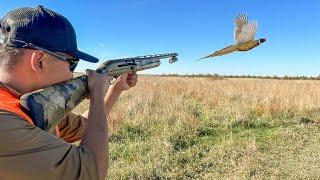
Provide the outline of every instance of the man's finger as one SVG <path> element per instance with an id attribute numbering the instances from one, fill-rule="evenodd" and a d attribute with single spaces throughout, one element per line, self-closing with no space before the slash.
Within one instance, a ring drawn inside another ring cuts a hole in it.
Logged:
<path id="1" fill-rule="evenodd" d="M 127 81 L 128 85 L 131 87 L 135 86 L 137 82 L 136 80 L 129 80 L 131 81 Z"/>
<path id="2" fill-rule="evenodd" d="M 128 76 L 127 80 L 128 79 L 129 80 L 133 80 L 131 79 L 135 80 L 139 77 L 135 74 L 135 75 Z"/>
<path id="3" fill-rule="evenodd" d="M 129 72 L 128 74 L 128 78 L 131 77 L 137 76 L 136 72 Z"/>

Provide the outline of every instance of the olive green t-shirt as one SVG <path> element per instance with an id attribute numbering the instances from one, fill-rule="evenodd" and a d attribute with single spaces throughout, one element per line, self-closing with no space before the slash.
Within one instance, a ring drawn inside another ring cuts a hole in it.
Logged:
<path id="1" fill-rule="evenodd" d="M 0 180 L 13 180 L 18 179 L 29 180 L 85 180 L 93 180 L 98 179 L 98 173 L 95 160 L 91 151 L 86 146 L 82 145 L 76 146 L 68 143 L 63 140 L 44 131 L 37 127 L 35 127 L 20 117 L 12 113 L 0 110 Z"/>

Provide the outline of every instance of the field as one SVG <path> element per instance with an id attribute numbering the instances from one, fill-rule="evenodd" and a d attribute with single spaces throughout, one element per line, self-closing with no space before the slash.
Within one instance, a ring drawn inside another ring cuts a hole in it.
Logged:
<path id="1" fill-rule="evenodd" d="M 312 80 L 281 80 L 259 79 L 241 79 L 237 78 L 221 79 L 201 77 L 175 77 L 141 76 L 138 81 L 137 86 L 121 95 L 109 118 L 110 140 L 110 159 L 109 179 L 269 179 L 319 179 L 320 173 L 320 81 Z M 82 112 L 89 106 L 87 101 L 78 106 L 76 111 Z"/>

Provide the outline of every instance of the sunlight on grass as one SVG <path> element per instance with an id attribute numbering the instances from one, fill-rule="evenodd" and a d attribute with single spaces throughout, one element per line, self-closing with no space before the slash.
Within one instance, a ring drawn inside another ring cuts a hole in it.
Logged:
<path id="1" fill-rule="evenodd" d="M 203 77 L 171 77 L 141 76 L 136 87 L 123 94 L 115 106 L 109 119 L 110 139 L 110 166 L 108 178 L 113 179 L 217 179 L 221 178 L 236 179 L 287 178 L 291 179 L 302 178 L 315 178 L 320 176 L 319 168 L 320 156 L 320 126 L 319 122 L 320 114 L 320 81 L 304 80 L 233 79 L 219 79 Z M 76 111 L 82 112 L 89 106 L 87 101 L 78 106 Z"/>

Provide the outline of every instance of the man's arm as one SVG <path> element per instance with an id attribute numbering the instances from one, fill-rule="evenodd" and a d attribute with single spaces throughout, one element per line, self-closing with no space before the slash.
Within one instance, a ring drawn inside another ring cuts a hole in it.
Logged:
<path id="1" fill-rule="evenodd" d="M 99 179 L 104 180 L 106 176 L 107 172 L 107 168 L 108 148 L 108 130 L 107 126 L 108 126 L 106 119 L 106 113 L 104 105 L 104 101 L 103 97 L 104 97 L 109 87 L 109 84 L 105 83 L 110 81 L 111 77 L 97 73 L 91 70 L 88 70 L 88 83 L 90 91 L 90 105 L 88 115 L 88 124 L 86 128 L 82 139 L 81 144 L 87 147 L 93 152 L 96 162 L 99 174 Z"/>
<path id="2" fill-rule="evenodd" d="M 69 114 L 66 119 L 62 121 L 59 125 L 60 129 L 61 138 L 65 139 L 68 142 L 73 142 L 82 138 L 84 130 L 86 129 L 88 123 L 89 111 L 89 109 L 82 114 L 82 116 L 73 113 Z M 138 76 L 134 73 L 125 73 L 118 78 L 115 84 L 111 85 L 108 90 L 104 97 L 104 104 L 106 117 L 110 116 L 109 115 L 111 110 L 119 97 L 124 90 L 127 90 L 136 85 Z M 107 149 L 106 153 L 106 157 L 107 165 L 106 169 L 108 169 L 109 154 L 108 149 L 108 144 L 106 144 Z M 107 129 L 107 125 L 105 128 Z M 106 119 L 107 122 L 107 118 Z"/>
<path id="3" fill-rule="evenodd" d="M 118 77 L 117 81 L 112 85 L 111 85 L 106 94 L 104 98 L 104 104 L 106 115 L 106 117 L 107 117 L 109 116 L 111 110 L 119 97 L 124 90 L 127 90 L 136 85 L 137 79 L 138 78 L 137 74 L 133 73 L 125 73 Z M 106 170 L 107 169 L 109 168 L 109 151 L 107 150 L 106 156 L 107 166 Z M 84 119 L 88 119 L 89 110 L 88 112 L 88 110 L 82 115 Z M 106 129 L 108 128 L 107 126 Z M 108 148 L 108 143 L 107 146 Z M 107 118 L 106 119 L 107 122 Z"/>
<path id="4" fill-rule="evenodd" d="M 83 145 L 77 146 L 72 145 L 30 124 L 25 120 L 15 114 L 7 112 L 0 111 L 0 142 L 2 142 L 0 145 L 0 179 L 14 179 L 37 180 L 66 179 L 75 180 L 98 179 L 98 173 L 95 159 L 92 152 L 88 147 Z"/>
<path id="5" fill-rule="evenodd" d="M 82 115 L 75 113 L 72 112 L 67 115 L 64 119 L 59 122 L 60 137 L 67 141 L 67 142 L 71 143 L 81 139 L 83 135 L 85 129 L 87 125 L 88 115 L 89 110 L 86 110 Z M 111 110 L 119 97 L 124 90 L 128 90 L 136 85 L 138 76 L 134 73 L 127 73 L 129 74 L 124 74 L 118 78 L 116 83 L 110 86 L 110 87 L 104 98 L 105 108 L 107 118 L 109 115 Z"/>

